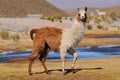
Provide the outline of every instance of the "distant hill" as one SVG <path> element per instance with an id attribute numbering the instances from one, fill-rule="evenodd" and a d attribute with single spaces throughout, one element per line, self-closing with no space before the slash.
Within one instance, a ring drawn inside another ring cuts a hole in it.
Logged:
<path id="1" fill-rule="evenodd" d="M 88 13 L 93 12 L 96 14 L 96 9 L 100 10 L 98 11 L 104 11 L 108 13 L 106 14 L 112 13 L 110 12 L 115 12 L 117 16 L 119 16 L 120 18 L 120 6 L 116 6 L 112 7 L 102 8 L 89 8 L 88 6 Z M 69 13 L 70 13 L 71 16 L 73 16 L 77 13 L 77 9 L 68 9 L 70 10 L 65 10 Z"/>
<path id="2" fill-rule="evenodd" d="M 35 14 L 50 15 L 59 14 L 63 16 L 69 16 L 67 15 L 69 14 L 64 11 L 58 8 L 57 8 L 45 0 L 0 0 L 0 17 L 26 17 L 27 14 Z"/>

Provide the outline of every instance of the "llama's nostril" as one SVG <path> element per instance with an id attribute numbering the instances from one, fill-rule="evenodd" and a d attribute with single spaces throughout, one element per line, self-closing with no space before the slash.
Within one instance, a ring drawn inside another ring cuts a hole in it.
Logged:
<path id="1" fill-rule="evenodd" d="M 84 16 L 81 17 L 84 18 Z"/>

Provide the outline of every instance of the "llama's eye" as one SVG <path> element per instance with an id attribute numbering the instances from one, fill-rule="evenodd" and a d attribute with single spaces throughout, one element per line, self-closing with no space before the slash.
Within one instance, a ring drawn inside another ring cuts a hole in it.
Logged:
<path id="1" fill-rule="evenodd" d="M 80 16 L 80 14 L 77 15 Z"/>
<path id="2" fill-rule="evenodd" d="M 85 13 L 86 18 L 87 16 L 87 14 Z"/>

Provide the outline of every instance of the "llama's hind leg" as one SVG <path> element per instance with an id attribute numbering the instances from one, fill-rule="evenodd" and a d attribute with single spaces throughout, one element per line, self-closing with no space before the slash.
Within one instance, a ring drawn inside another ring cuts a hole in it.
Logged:
<path id="1" fill-rule="evenodd" d="M 29 58 L 29 64 L 28 69 L 29 75 L 32 75 L 32 71 L 31 68 L 32 70 L 32 65 L 35 59 L 39 54 L 39 50 L 37 49 L 33 49 L 32 53 Z"/>
<path id="2" fill-rule="evenodd" d="M 71 69 L 72 69 L 72 70 L 74 74 L 74 67 L 77 60 L 78 55 L 74 49 L 72 48 L 71 48 L 67 50 L 68 53 L 74 57 Z"/>
<path id="3" fill-rule="evenodd" d="M 46 57 L 48 54 L 49 50 L 47 48 L 46 51 L 45 49 L 43 53 L 41 53 L 41 54 L 39 58 L 39 59 L 41 62 L 43 67 L 44 67 L 46 74 L 50 74 L 48 71 L 48 70 L 45 64 Z"/>

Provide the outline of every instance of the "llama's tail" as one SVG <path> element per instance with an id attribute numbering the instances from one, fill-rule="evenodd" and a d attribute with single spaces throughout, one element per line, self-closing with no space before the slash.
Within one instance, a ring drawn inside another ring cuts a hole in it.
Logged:
<path id="1" fill-rule="evenodd" d="M 30 37 L 33 41 L 33 34 L 38 30 L 36 29 L 32 29 L 30 32 Z"/>

